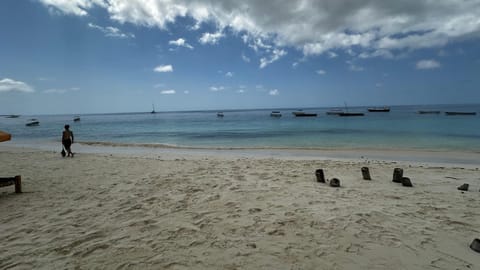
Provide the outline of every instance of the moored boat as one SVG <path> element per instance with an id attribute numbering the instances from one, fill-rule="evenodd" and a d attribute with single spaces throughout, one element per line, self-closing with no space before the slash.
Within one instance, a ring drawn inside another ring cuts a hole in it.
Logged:
<path id="1" fill-rule="evenodd" d="M 26 123 L 26 126 L 37 126 L 39 125 L 39 121 L 36 119 L 30 119 L 28 123 Z"/>
<path id="2" fill-rule="evenodd" d="M 296 117 L 315 117 L 318 115 L 315 113 L 308 113 L 301 111 L 296 111 L 291 113 Z"/>
<path id="3" fill-rule="evenodd" d="M 281 117 L 282 115 L 280 111 L 272 111 L 270 115 L 272 117 Z"/>
<path id="4" fill-rule="evenodd" d="M 224 113 L 222 112 L 217 112 L 217 117 L 224 117 Z"/>
<path id="5" fill-rule="evenodd" d="M 327 115 L 337 115 L 344 112 L 342 111 L 344 110 L 338 109 L 333 109 L 326 112 Z"/>
<path id="6" fill-rule="evenodd" d="M 73 120 L 75 122 L 76 122 L 80 121 L 80 117 L 79 116 L 75 116 Z"/>
<path id="7" fill-rule="evenodd" d="M 418 114 L 440 114 L 441 111 L 429 110 L 420 110 L 419 109 Z"/>
<path id="8" fill-rule="evenodd" d="M 476 112 L 455 112 L 451 111 L 453 112 L 445 112 L 446 115 L 476 115 Z"/>
<path id="9" fill-rule="evenodd" d="M 344 112 L 337 114 L 342 117 L 358 116 L 364 116 L 364 113 L 352 112 Z"/>
<path id="10" fill-rule="evenodd" d="M 390 108 L 385 106 L 386 107 L 371 107 L 367 109 L 370 112 L 389 112 L 390 110 Z"/>

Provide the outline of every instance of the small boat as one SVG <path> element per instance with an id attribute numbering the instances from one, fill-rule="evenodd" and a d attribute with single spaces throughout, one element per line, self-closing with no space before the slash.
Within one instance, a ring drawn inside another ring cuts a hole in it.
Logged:
<path id="1" fill-rule="evenodd" d="M 334 110 L 330 110 L 325 113 L 328 115 L 337 115 L 344 112 L 342 111 L 344 110 L 338 109 L 332 109 Z"/>
<path id="2" fill-rule="evenodd" d="M 476 115 L 476 112 L 445 112 L 446 115 Z"/>
<path id="3" fill-rule="evenodd" d="M 5 117 L 7 118 L 17 118 L 21 115 L 9 115 L 7 116 Z"/>
<path id="4" fill-rule="evenodd" d="M 75 122 L 79 122 L 80 121 L 80 117 L 79 116 L 75 116 L 73 120 Z"/>
<path id="5" fill-rule="evenodd" d="M 306 113 L 302 111 L 296 111 L 291 113 L 296 117 L 315 117 L 318 115 L 315 113 Z"/>
<path id="6" fill-rule="evenodd" d="M 343 117 L 360 116 L 364 116 L 364 113 L 356 112 L 348 112 L 348 107 L 345 101 L 345 112 L 342 112 L 337 115 Z"/>
<path id="7" fill-rule="evenodd" d="M 364 113 L 350 112 L 344 112 L 337 114 L 342 117 L 358 116 L 364 116 Z"/>
<path id="8" fill-rule="evenodd" d="M 37 126 L 39 125 L 39 121 L 36 119 L 30 119 L 28 123 L 27 122 L 26 126 Z"/>
<path id="9" fill-rule="evenodd" d="M 373 107 L 366 109 L 370 112 L 389 112 L 390 110 L 390 108 L 385 106 L 386 107 Z"/>
<path id="10" fill-rule="evenodd" d="M 222 112 L 217 112 L 217 117 L 224 117 L 224 113 Z"/>
<path id="11" fill-rule="evenodd" d="M 419 109 L 418 114 L 440 114 L 441 111 L 429 110 L 420 110 Z"/>
<path id="12" fill-rule="evenodd" d="M 272 111 L 270 115 L 272 117 L 280 117 L 283 115 L 279 112 L 281 111 Z"/>

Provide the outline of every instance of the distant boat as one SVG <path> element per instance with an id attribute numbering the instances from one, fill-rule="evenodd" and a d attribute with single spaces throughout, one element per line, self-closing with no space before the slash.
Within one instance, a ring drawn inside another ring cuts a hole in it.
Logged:
<path id="1" fill-rule="evenodd" d="M 342 117 L 358 116 L 364 116 L 364 113 L 352 112 L 344 112 L 337 114 Z"/>
<path id="2" fill-rule="evenodd" d="M 217 117 L 224 117 L 224 113 L 222 112 L 217 112 Z"/>
<path id="3" fill-rule="evenodd" d="M 348 112 L 348 107 L 345 101 L 344 105 L 345 103 L 345 112 L 342 112 L 338 114 L 339 116 L 343 117 L 360 116 L 364 116 L 364 113 L 356 112 Z"/>
<path id="4" fill-rule="evenodd" d="M 151 114 L 155 114 L 156 113 L 155 108 L 153 103 L 152 105 L 152 109 Z"/>
<path id="5" fill-rule="evenodd" d="M 272 117 L 280 117 L 283 115 L 279 112 L 281 111 L 272 111 L 270 115 Z"/>
<path id="6" fill-rule="evenodd" d="M 389 112 L 390 110 L 390 108 L 385 106 L 386 107 L 373 107 L 366 109 L 370 112 Z"/>
<path id="7" fill-rule="evenodd" d="M 446 115 L 476 115 L 476 112 L 445 112 Z"/>
<path id="8" fill-rule="evenodd" d="M 291 113 L 296 117 L 315 117 L 318 115 L 315 113 L 306 113 L 302 111 L 296 111 Z"/>
<path id="9" fill-rule="evenodd" d="M 26 123 L 26 126 L 37 126 L 39 125 L 39 121 L 36 119 L 30 119 L 28 123 Z"/>
<path id="10" fill-rule="evenodd" d="M 441 111 L 429 110 L 420 110 L 419 109 L 418 114 L 440 114 Z"/>
<path id="11" fill-rule="evenodd" d="M 79 116 L 75 116 L 73 120 L 75 122 L 79 122 L 80 121 L 80 117 Z"/>
<path id="12" fill-rule="evenodd" d="M 7 118 L 17 118 L 21 115 L 9 115 L 7 116 L 5 117 Z"/>
<path id="13" fill-rule="evenodd" d="M 342 111 L 344 110 L 338 109 L 333 109 L 326 112 L 327 115 L 337 115 L 344 112 Z"/>

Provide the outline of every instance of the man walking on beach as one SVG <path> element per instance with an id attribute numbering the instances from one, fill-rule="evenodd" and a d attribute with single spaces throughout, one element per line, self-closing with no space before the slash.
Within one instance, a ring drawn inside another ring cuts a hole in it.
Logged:
<path id="1" fill-rule="evenodd" d="M 65 149 L 67 152 L 69 157 L 73 157 L 74 155 L 74 154 L 71 150 L 71 144 L 75 143 L 74 142 L 74 137 L 73 132 L 69 130 L 69 126 L 68 124 L 64 126 L 65 130 L 63 132 L 62 139 L 62 143 L 65 148 Z"/>

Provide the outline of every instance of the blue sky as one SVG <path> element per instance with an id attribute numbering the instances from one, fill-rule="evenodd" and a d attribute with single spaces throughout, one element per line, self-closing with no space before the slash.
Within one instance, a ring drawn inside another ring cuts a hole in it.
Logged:
<path id="1" fill-rule="evenodd" d="M 0 5 L 0 114 L 70 114 L 149 111 L 154 103 L 157 111 L 184 110 L 341 106 L 346 102 L 350 105 L 378 105 L 480 103 L 480 0 L 396 1 L 371 0 L 235 1 L 192 0 L 188 1 L 142 0 L 2 0 Z"/>

